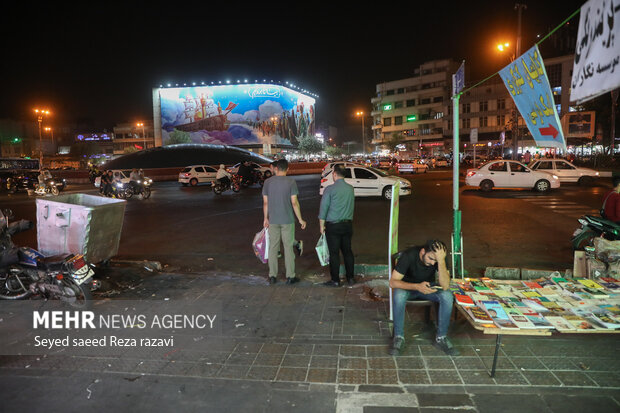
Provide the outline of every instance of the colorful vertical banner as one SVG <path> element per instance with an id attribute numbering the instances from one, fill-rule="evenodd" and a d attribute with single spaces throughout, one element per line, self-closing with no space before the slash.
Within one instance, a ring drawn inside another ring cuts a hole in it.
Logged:
<path id="1" fill-rule="evenodd" d="M 555 105 L 554 99 L 541 55 L 537 44 L 499 72 L 500 76 L 508 89 L 533 138 L 539 147 L 554 147 L 566 151 L 566 144 Z"/>
<path id="2" fill-rule="evenodd" d="M 589 100 L 620 87 L 620 45 L 615 42 L 620 42 L 620 0 L 590 0 L 581 7 L 571 85 L 571 101 L 575 101 L 579 104 Z"/>
<path id="3" fill-rule="evenodd" d="M 452 81 L 453 85 L 452 94 L 453 96 L 458 94 L 459 93 L 464 89 L 465 77 L 465 73 L 464 60 L 461 65 L 455 74 L 452 75 Z"/>
<path id="4" fill-rule="evenodd" d="M 390 214 L 390 218 L 388 256 L 388 269 L 389 271 L 388 278 L 391 278 L 393 269 L 392 266 L 392 256 L 398 252 L 398 239 L 399 217 L 399 203 L 400 181 L 396 181 L 396 183 L 392 185 L 392 193 Z M 389 291 L 390 313 L 390 320 L 393 320 L 393 313 L 392 290 L 390 287 Z"/>

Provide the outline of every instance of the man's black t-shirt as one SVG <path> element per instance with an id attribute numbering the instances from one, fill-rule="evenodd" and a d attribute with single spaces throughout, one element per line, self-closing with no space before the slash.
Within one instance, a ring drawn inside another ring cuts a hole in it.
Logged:
<path id="1" fill-rule="evenodd" d="M 433 284 L 435 280 L 435 275 L 438 270 L 438 266 L 436 262 L 433 266 L 426 266 L 420 259 L 419 255 L 421 248 L 419 247 L 412 247 L 402 252 L 398 260 L 394 269 L 399 273 L 404 275 L 403 281 L 410 283 L 420 283 L 426 281 Z"/>

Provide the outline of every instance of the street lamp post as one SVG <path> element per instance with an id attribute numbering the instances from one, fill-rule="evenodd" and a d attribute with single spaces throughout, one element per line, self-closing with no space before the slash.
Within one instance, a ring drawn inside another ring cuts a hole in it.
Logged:
<path id="1" fill-rule="evenodd" d="M 146 141 L 145 132 L 144 123 L 140 122 L 136 124 L 137 127 L 141 127 L 142 128 L 143 136 L 143 144 L 144 148 L 142 149 L 146 150 Z"/>
<path id="2" fill-rule="evenodd" d="M 43 167 L 43 163 L 42 140 L 42 123 L 44 116 L 49 115 L 51 111 L 44 109 L 34 109 L 35 113 L 37 114 L 38 126 L 39 137 L 40 141 L 39 148 L 39 163 L 40 161 L 39 168 L 42 169 Z"/>
<path id="3" fill-rule="evenodd" d="M 361 117 L 362 125 L 362 152 L 365 156 L 366 151 L 365 140 L 365 135 L 364 116 L 364 112 L 362 111 L 358 111 L 355 115 Z"/>

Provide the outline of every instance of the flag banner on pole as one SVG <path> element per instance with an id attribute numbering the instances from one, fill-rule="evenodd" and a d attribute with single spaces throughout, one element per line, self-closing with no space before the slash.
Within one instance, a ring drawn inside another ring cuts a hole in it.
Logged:
<path id="1" fill-rule="evenodd" d="M 452 75 L 453 86 L 452 95 L 456 95 L 461 92 L 464 88 L 465 77 L 464 70 L 465 72 L 464 66 L 464 62 L 463 62 L 455 74 Z"/>
<path id="2" fill-rule="evenodd" d="M 533 138 L 539 147 L 554 147 L 566 151 L 566 145 L 546 71 L 538 46 L 536 45 L 526 52 L 500 71 L 499 74 L 511 95 Z"/>
<path id="3" fill-rule="evenodd" d="M 620 35 L 620 2 L 609 0 L 589 0 L 581 8 L 571 85 L 571 93 L 570 100 L 575 101 L 579 104 L 592 99 L 616 88 L 620 87 Z"/>

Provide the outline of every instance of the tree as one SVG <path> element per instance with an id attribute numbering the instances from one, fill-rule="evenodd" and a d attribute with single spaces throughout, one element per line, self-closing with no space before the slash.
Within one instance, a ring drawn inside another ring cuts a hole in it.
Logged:
<path id="1" fill-rule="evenodd" d="M 324 148 L 323 144 L 313 137 L 308 135 L 304 135 L 298 138 L 298 148 L 302 154 L 307 155 L 323 152 Z"/>
<path id="2" fill-rule="evenodd" d="M 175 129 L 174 131 L 169 134 L 169 138 L 166 143 L 166 145 L 178 144 L 187 143 L 191 143 L 191 137 L 189 133 L 188 132 L 180 131 Z"/>
<path id="3" fill-rule="evenodd" d="M 395 152 L 393 151 L 397 148 L 395 147 L 401 143 L 401 141 L 400 134 L 399 134 L 395 132 L 391 135 L 390 139 L 385 142 L 385 145 L 390 152 Z"/>
<path id="4" fill-rule="evenodd" d="M 334 157 L 338 157 L 342 155 L 343 153 L 343 149 L 338 147 L 330 146 L 326 146 L 325 151 L 328 156 Z"/>

